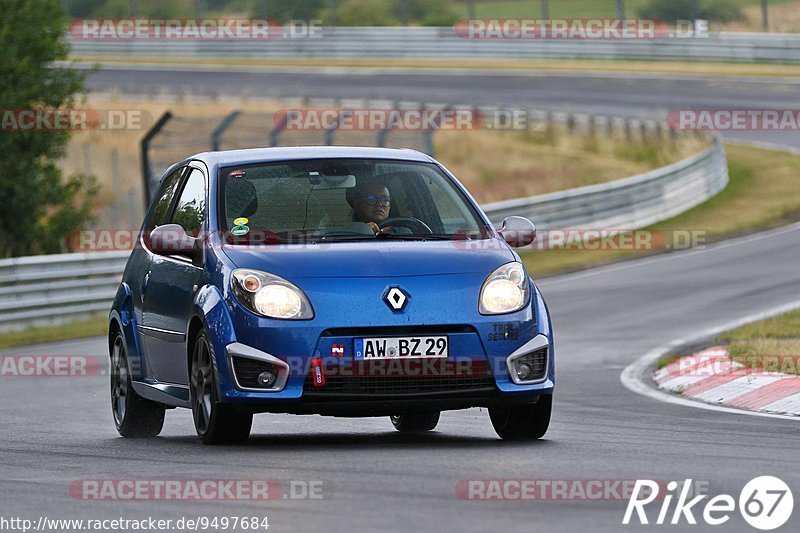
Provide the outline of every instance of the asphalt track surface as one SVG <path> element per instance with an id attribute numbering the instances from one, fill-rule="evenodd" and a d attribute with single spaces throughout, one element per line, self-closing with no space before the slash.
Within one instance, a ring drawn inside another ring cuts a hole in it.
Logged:
<path id="1" fill-rule="evenodd" d="M 94 90 L 109 90 L 144 95 L 166 93 L 205 95 L 237 95 L 267 97 L 303 96 L 325 98 L 370 98 L 453 104 L 530 106 L 543 109 L 663 119 L 671 109 L 689 108 L 754 109 L 795 109 L 800 98 L 800 78 L 755 78 L 649 75 L 610 73 L 573 73 L 489 71 L 452 69 L 448 70 L 341 68 L 284 68 L 230 67 L 156 66 L 119 67 L 107 66 L 89 76 L 89 86 Z M 800 147 L 800 134 L 787 132 L 736 132 L 728 137 Z"/>
<path id="2" fill-rule="evenodd" d="M 557 385 L 552 426 L 544 440 L 527 444 L 501 442 L 494 434 L 485 409 L 444 413 L 435 433 L 411 437 L 396 433 L 387 419 L 339 419 L 314 416 L 257 415 L 250 443 L 236 447 L 204 447 L 197 442 L 188 410 L 169 411 L 162 437 L 147 442 L 118 438 L 109 411 L 107 375 L 81 378 L 0 378 L 0 516 L 67 518 L 173 518 L 200 516 L 269 516 L 271 531 L 644 531 L 654 531 L 654 526 L 621 526 L 627 501 L 463 501 L 455 495 L 459 479 L 625 480 L 644 478 L 663 480 L 697 479 L 708 485 L 710 493 L 738 495 L 745 483 L 758 475 L 778 475 L 799 495 L 800 426 L 794 421 L 721 413 L 656 401 L 630 392 L 619 382 L 622 369 L 654 348 L 701 335 L 738 319 L 800 301 L 800 227 L 794 226 L 693 251 L 678 252 L 539 282 L 552 310 L 557 346 Z M 751 86 L 696 81 L 632 80 L 536 76 L 499 80 L 484 75 L 459 81 L 447 77 L 397 76 L 390 80 L 350 75 L 337 78 L 256 75 L 232 83 L 231 76 L 158 74 L 144 76 L 103 72 L 91 76 L 92 86 L 105 89 L 115 83 L 129 92 L 146 92 L 159 84 L 221 92 L 241 88 L 283 95 L 290 89 L 319 96 L 403 97 L 407 99 L 477 101 L 489 103 L 539 103 L 552 98 L 565 107 L 643 110 L 704 102 L 717 106 L 792 107 L 800 90 L 794 83 Z M 262 479 L 323 481 L 323 500 L 279 500 L 270 502 L 82 501 L 69 496 L 69 484 L 77 479 Z M 11 354 L 106 355 L 103 338 L 6 351 Z M 658 530 L 753 531 L 736 512 L 725 526 L 660 526 Z M 782 531 L 800 531 L 798 510 Z"/>

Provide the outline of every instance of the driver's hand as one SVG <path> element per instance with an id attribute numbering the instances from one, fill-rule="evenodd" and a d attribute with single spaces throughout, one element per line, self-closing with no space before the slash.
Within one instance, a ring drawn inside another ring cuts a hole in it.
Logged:
<path id="1" fill-rule="evenodd" d="M 376 235 L 382 232 L 381 228 L 374 222 L 368 222 L 367 224 L 370 226 L 375 234 Z"/>

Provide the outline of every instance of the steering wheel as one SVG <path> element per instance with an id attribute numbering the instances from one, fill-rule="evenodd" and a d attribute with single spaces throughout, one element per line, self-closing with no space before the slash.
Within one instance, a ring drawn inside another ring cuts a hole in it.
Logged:
<path id="1" fill-rule="evenodd" d="M 389 218 L 382 222 L 379 226 L 382 229 L 388 226 L 396 226 L 407 227 L 412 230 L 413 233 L 422 233 L 433 234 L 432 229 L 424 222 L 418 218 L 408 216 L 410 217 L 395 217 Z"/>

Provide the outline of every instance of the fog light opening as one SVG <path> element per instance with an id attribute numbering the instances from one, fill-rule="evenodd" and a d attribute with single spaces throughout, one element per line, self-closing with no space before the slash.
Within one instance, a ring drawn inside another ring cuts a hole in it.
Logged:
<path id="1" fill-rule="evenodd" d="M 270 388 L 274 386 L 277 380 L 277 376 L 273 372 L 269 371 L 265 371 L 258 374 L 257 379 L 259 386 L 266 388 Z"/>
<path id="2" fill-rule="evenodd" d="M 547 378 L 548 368 L 548 346 L 536 347 L 533 351 L 518 355 L 514 355 L 508 358 L 506 363 L 509 376 L 513 382 L 519 385 L 531 384 L 543 381 Z"/>
<path id="3" fill-rule="evenodd" d="M 526 362 L 520 362 L 516 364 L 516 369 L 517 377 L 521 380 L 527 380 L 532 374 L 533 370 L 530 364 Z"/>

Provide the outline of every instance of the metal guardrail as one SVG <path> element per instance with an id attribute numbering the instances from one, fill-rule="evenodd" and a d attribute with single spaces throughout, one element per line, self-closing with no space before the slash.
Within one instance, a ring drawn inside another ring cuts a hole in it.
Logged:
<path id="1" fill-rule="evenodd" d="M 494 225 L 499 225 L 505 217 L 513 215 L 524 216 L 534 219 L 539 229 L 556 229 L 609 228 L 621 230 L 634 230 L 673 217 L 705 201 L 724 189 L 728 182 L 728 167 L 723 143 L 719 137 L 715 137 L 713 144 L 701 153 L 659 169 L 620 180 L 542 195 L 496 202 L 482 206 Z"/>
<path id="2" fill-rule="evenodd" d="M 31 324 L 55 322 L 64 318 L 108 311 L 119 284 L 129 253 L 129 251 L 101 253 L 78 253 L 24 257 L 0 260 L 0 330 Z"/>
<path id="3" fill-rule="evenodd" d="M 673 38 L 642 40 L 488 40 L 466 39 L 458 36 L 453 27 L 324 27 L 319 35 L 304 38 L 260 40 L 115 40 L 111 39 L 83 40 L 68 36 L 67 41 L 71 47 L 73 57 L 142 57 L 256 59 L 265 58 L 401 58 L 446 59 L 450 58 L 507 60 L 514 59 L 567 58 L 669 60 L 768 62 L 800 62 L 800 34 L 717 33 L 707 37 Z"/>
<path id="4" fill-rule="evenodd" d="M 711 147 L 694 156 L 651 172 L 616 181 L 544 195 L 493 203 L 482 207 L 493 223 L 499 224 L 505 216 L 518 215 L 532 217 L 541 229 L 600 227 L 633 230 L 678 214 L 708 199 L 724 188 L 729 180 L 723 143 L 717 137 Z M 0 330 L 108 311 L 130 252 L 124 251 L 39 256 L 0 260 Z"/>

